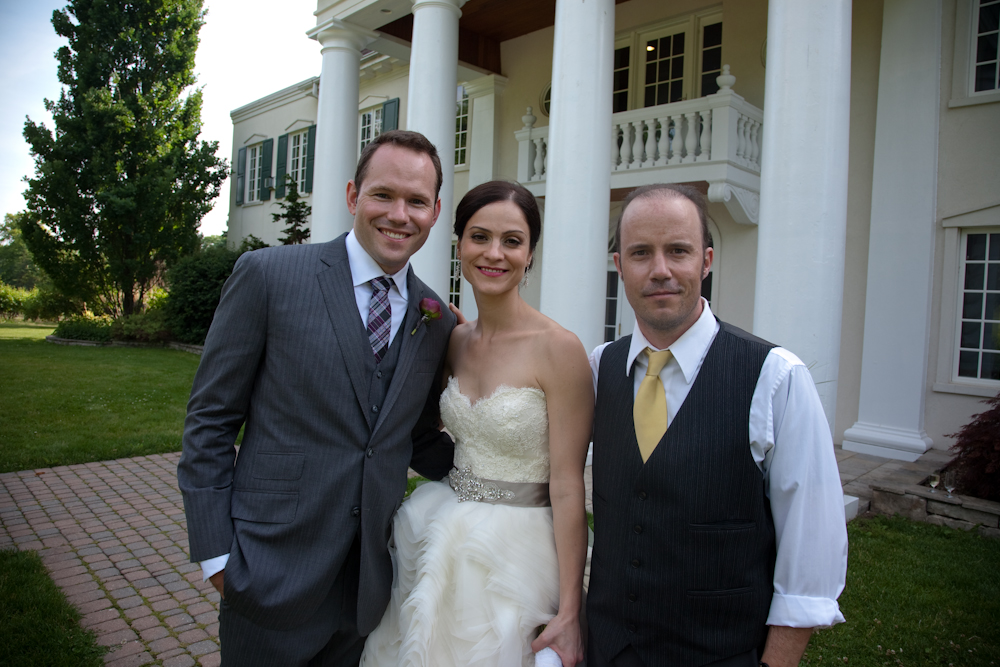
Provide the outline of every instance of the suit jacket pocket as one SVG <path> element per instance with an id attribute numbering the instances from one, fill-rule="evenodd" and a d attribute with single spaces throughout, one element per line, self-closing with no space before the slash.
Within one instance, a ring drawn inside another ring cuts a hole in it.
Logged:
<path id="1" fill-rule="evenodd" d="M 294 520 L 297 508 L 298 493 L 285 493 L 242 490 L 233 490 L 231 505 L 231 518 L 263 523 L 290 523 Z"/>
<path id="2" fill-rule="evenodd" d="M 274 453 L 260 452 L 255 455 L 252 472 L 254 479 L 281 480 L 293 481 L 301 478 L 304 465 L 304 454 L 294 453 Z"/>

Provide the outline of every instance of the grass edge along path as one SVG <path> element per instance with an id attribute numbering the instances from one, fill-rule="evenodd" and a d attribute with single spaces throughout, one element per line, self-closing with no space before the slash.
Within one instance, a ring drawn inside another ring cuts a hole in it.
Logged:
<path id="1" fill-rule="evenodd" d="M 803 660 L 802 665 L 847 665 L 855 667 L 918 667 L 922 666 L 969 667 L 1000 665 L 1000 541 L 953 529 L 892 517 L 863 517 L 849 523 L 849 558 L 846 587 L 839 604 L 847 622 L 814 634 Z"/>
<path id="2" fill-rule="evenodd" d="M 19 323 L 0 323 L 0 365 L 4 370 L 4 390 L 0 394 L 0 473 L 179 451 L 188 396 L 199 359 L 197 355 L 161 348 L 55 346 L 44 341 L 45 329 Z"/>
<path id="3" fill-rule="evenodd" d="M 57 665 L 88 667 L 102 665 L 107 648 L 96 645 L 96 636 L 93 631 L 80 629 L 80 612 L 70 604 L 51 578 L 37 553 L 33 551 L 0 550 L 0 638 L 0 664 L 12 667 L 43 667 Z"/>

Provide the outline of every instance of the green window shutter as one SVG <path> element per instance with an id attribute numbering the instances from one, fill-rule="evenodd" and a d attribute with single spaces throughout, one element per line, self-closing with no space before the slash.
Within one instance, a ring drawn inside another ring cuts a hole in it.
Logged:
<path id="1" fill-rule="evenodd" d="M 398 129 L 399 110 L 400 98 L 393 98 L 382 104 L 382 131 L 394 130 Z"/>
<path id="2" fill-rule="evenodd" d="M 262 149 L 262 157 L 261 178 L 260 195 L 259 199 L 262 201 L 268 201 L 271 197 L 269 182 L 272 175 L 271 167 L 273 151 L 273 139 L 268 139 L 263 142 Z"/>
<path id="3" fill-rule="evenodd" d="M 238 149 L 238 154 L 236 168 L 236 180 L 235 184 L 236 192 L 235 204 L 242 205 L 244 201 L 245 176 L 246 162 L 246 157 L 247 149 L 244 147 Z"/>
<path id="4" fill-rule="evenodd" d="M 312 125 L 308 129 L 307 145 L 305 187 L 304 192 L 312 192 L 313 188 L 314 161 L 315 155 L 316 133 L 316 125 Z"/>
<path id="5" fill-rule="evenodd" d="M 285 197 L 286 183 L 286 171 L 287 153 L 288 133 L 278 137 L 278 148 L 275 183 L 275 195 L 277 199 L 281 199 Z"/>

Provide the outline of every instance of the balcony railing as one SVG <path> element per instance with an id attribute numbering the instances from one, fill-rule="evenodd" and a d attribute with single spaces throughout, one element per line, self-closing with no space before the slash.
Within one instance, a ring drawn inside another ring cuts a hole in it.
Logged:
<path id="1" fill-rule="evenodd" d="M 748 103 L 730 88 L 736 79 L 729 74 L 727 65 L 720 79 L 721 91 L 706 97 L 613 114 L 610 134 L 612 187 L 632 187 L 652 182 L 677 182 L 708 181 L 710 200 L 729 202 L 732 194 L 736 194 L 744 210 L 741 214 L 733 213 L 738 222 L 756 223 L 756 203 L 759 186 L 763 124 L 763 111 Z M 529 109 L 523 120 L 525 127 L 514 134 L 519 142 L 518 163 L 518 180 L 538 195 L 544 194 L 544 183 L 550 168 L 557 168 L 548 162 L 548 127 L 534 127 L 535 118 Z"/>

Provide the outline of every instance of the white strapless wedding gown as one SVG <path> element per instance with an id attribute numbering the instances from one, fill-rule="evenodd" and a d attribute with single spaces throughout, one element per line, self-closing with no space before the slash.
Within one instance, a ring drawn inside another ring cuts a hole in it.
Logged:
<path id="1" fill-rule="evenodd" d="M 393 525 L 394 576 L 391 600 L 380 624 L 368 638 L 360 666 L 464 667 L 469 666 L 521 667 L 535 665 L 530 646 L 538 626 L 549 622 L 558 609 L 558 575 L 551 507 L 525 507 L 474 501 L 474 497 L 496 498 L 505 494 L 504 489 L 489 484 L 489 480 L 519 483 L 548 483 L 549 475 L 547 404 L 541 389 L 502 387 L 473 404 L 461 392 L 457 380 L 451 377 L 440 401 L 442 420 L 456 441 L 454 480 L 461 492 L 454 491 L 447 481 L 426 483 L 417 488 L 396 514 Z"/>

